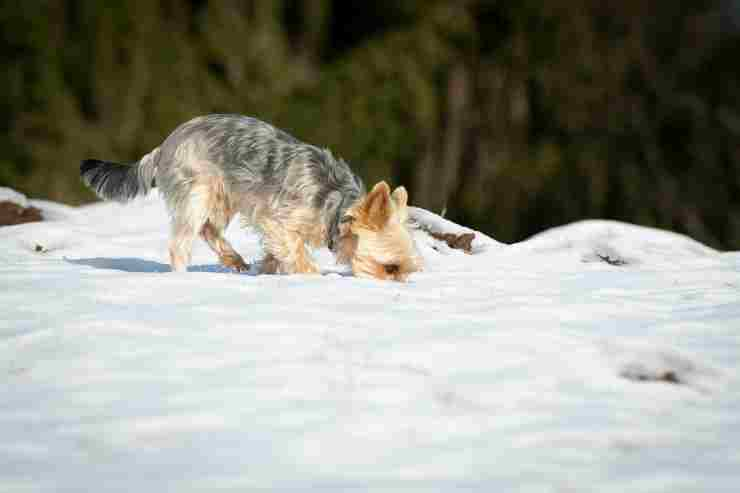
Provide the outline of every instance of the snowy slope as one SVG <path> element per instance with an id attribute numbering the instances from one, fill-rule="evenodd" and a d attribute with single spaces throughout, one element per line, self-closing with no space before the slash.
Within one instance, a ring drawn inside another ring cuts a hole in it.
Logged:
<path id="1" fill-rule="evenodd" d="M 547 231 L 527 241 L 508 246 L 479 234 L 471 256 L 418 232 L 416 239 L 428 266 L 405 285 L 351 278 L 325 250 L 318 253 L 324 276 L 260 276 L 225 272 L 205 245 L 198 243 L 190 273 L 170 274 L 166 259 L 167 217 L 157 194 L 130 205 L 100 204 L 78 208 L 31 200 L 51 220 L 0 229 L 0 492 L 423 491 L 629 492 L 738 491 L 740 476 L 740 252 L 719 253 L 680 235 L 613 222 L 586 221 Z M 259 238 L 233 224 L 226 235 L 246 259 L 259 259 Z M 455 233 L 464 229 L 417 208 L 413 217 Z"/>

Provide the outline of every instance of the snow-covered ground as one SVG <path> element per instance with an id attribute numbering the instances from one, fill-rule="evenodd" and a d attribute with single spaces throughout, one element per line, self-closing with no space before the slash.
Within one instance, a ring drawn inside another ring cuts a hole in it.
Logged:
<path id="1" fill-rule="evenodd" d="M 170 274 L 166 256 L 168 229 L 164 206 L 156 194 L 130 205 L 100 204 L 78 208 L 31 200 L 50 220 L 0 229 L 0 492 L 424 491 L 537 492 L 740 492 L 740 252 L 719 253 L 680 235 L 608 221 L 586 221 L 547 231 L 519 244 L 505 245 L 478 234 L 470 256 L 419 233 L 416 239 L 428 267 L 405 284 L 351 278 L 326 251 L 317 252 L 324 276 L 270 276 L 226 273 L 204 243 L 197 243 L 190 273 Z M 248 260 L 260 258 L 259 238 L 233 224 L 226 235 Z M 417 208 L 413 217 L 453 233 L 463 229 Z"/>

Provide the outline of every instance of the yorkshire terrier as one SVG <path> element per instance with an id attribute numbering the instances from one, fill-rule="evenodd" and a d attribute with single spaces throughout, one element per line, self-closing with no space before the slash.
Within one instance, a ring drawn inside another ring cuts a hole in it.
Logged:
<path id="1" fill-rule="evenodd" d="M 402 281 L 423 266 L 407 226 L 407 192 L 403 186 L 391 192 L 386 182 L 377 183 L 368 194 L 362 181 L 342 159 L 335 158 L 331 152 L 302 142 L 285 132 L 257 119 L 239 115 L 215 114 L 196 118 L 181 125 L 158 147 L 131 165 L 89 159 L 82 162 L 80 169 L 82 180 L 101 198 L 126 202 L 156 186 L 164 198 L 171 216 L 170 261 L 173 271 L 186 271 L 191 259 L 192 244 L 198 233 L 218 256 L 222 264 L 237 271 L 245 271 L 250 268 L 224 237 L 223 232 L 236 213 L 240 213 L 242 225 L 255 227 L 262 232 L 265 255 L 260 268 L 262 273 L 318 273 L 319 269 L 306 248 L 328 246 L 340 263 L 349 264 L 355 276 Z"/>

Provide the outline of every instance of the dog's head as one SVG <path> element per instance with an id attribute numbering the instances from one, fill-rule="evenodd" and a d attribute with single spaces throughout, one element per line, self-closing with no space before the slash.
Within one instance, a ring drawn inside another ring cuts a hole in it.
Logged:
<path id="1" fill-rule="evenodd" d="M 422 262 L 406 225 L 408 217 L 407 202 L 408 196 L 404 187 L 397 187 L 392 194 L 386 182 L 379 182 L 367 195 L 348 210 L 341 222 L 337 249 L 339 260 L 351 265 L 354 275 L 359 276 L 386 280 L 405 281 L 410 273 L 421 270 Z"/>

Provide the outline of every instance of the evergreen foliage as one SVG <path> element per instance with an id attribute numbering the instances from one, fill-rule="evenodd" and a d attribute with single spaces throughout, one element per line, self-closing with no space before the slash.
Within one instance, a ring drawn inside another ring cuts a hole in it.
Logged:
<path id="1" fill-rule="evenodd" d="M 257 116 L 344 157 L 370 183 L 385 178 L 408 187 L 412 203 L 438 211 L 446 209 L 450 218 L 482 230 L 503 241 L 516 241 L 544 228 L 586 217 L 612 218 L 684 232 L 712 246 L 739 249 L 740 243 L 740 4 L 733 0 L 681 2 L 670 1 L 601 3 L 582 0 L 499 2 L 488 0 L 382 0 L 371 2 L 344 2 L 337 0 L 55 0 L 0 3 L 1 73 L 0 185 L 15 187 L 28 195 L 75 203 L 93 199 L 82 187 L 77 171 L 81 159 L 135 160 L 150 150 L 182 121 L 209 112 L 234 112 Z"/>

